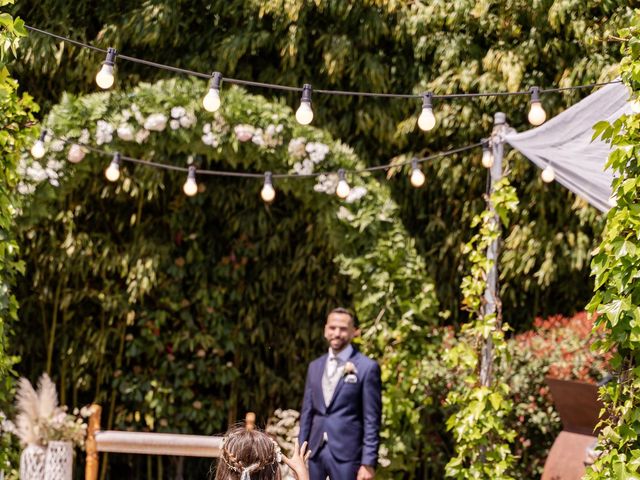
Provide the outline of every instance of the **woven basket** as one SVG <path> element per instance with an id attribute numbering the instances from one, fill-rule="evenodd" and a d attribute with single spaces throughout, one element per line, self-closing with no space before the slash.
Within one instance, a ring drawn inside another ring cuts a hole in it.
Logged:
<path id="1" fill-rule="evenodd" d="M 72 480 L 73 458 L 73 446 L 71 442 L 61 441 L 50 441 L 48 444 L 45 457 L 44 480 Z"/>
<path id="2" fill-rule="evenodd" d="M 46 452 L 45 448 L 34 444 L 30 444 L 21 452 L 20 463 L 20 480 L 40 480 L 44 478 L 45 460 Z"/>

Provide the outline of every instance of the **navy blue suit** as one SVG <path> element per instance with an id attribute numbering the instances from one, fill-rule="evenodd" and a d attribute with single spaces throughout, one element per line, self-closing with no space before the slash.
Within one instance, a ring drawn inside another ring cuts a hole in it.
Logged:
<path id="1" fill-rule="evenodd" d="M 377 363 L 354 349 L 348 361 L 355 364 L 357 381 L 353 383 L 345 382 L 346 374 L 342 375 L 336 386 L 333 396 L 328 406 L 325 405 L 322 388 L 322 381 L 328 354 L 323 355 L 310 363 L 307 375 L 300 421 L 299 443 L 307 441 L 311 450 L 310 469 L 311 480 L 325 480 L 328 474 L 332 480 L 354 480 L 360 465 L 376 466 L 378 457 L 379 435 L 381 420 L 381 386 L 380 369 Z M 329 442 L 324 443 L 323 437 L 326 431 Z"/>

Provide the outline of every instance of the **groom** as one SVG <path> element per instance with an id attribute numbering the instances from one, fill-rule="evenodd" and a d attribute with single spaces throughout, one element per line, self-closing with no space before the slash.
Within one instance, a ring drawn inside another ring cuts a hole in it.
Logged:
<path id="1" fill-rule="evenodd" d="M 325 326 L 324 335 L 329 344 L 329 352 L 311 362 L 308 369 L 300 421 L 299 443 L 308 441 L 311 452 L 309 463 L 310 480 L 325 480 L 328 475 L 331 480 L 370 480 L 374 478 L 378 452 L 381 417 L 381 387 L 380 368 L 376 362 L 357 351 L 350 343 L 360 333 L 354 316 L 348 309 L 336 308 L 329 313 Z"/>

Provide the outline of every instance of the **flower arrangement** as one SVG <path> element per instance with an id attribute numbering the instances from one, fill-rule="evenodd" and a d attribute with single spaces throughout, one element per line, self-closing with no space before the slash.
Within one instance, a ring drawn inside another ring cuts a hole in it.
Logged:
<path id="1" fill-rule="evenodd" d="M 53 441 L 69 441 L 82 448 L 84 444 L 87 426 L 84 419 L 90 415 L 89 409 L 76 410 L 71 414 L 67 412 L 67 406 L 58 406 L 58 398 L 55 385 L 47 374 L 43 374 L 38 381 L 37 391 L 26 378 L 21 378 L 18 383 L 18 388 L 16 396 L 16 408 L 18 412 L 15 424 L 15 433 L 23 444 L 34 444 L 44 446 Z"/>
<path id="2" fill-rule="evenodd" d="M 267 434 L 273 436 L 276 442 L 283 451 L 288 455 L 293 454 L 294 442 L 299 433 L 299 419 L 300 415 L 298 411 L 291 409 L 277 409 L 268 420 L 265 430 Z M 295 478 L 286 465 L 282 464 L 281 468 L 283 480 L 294 480 Z"/>

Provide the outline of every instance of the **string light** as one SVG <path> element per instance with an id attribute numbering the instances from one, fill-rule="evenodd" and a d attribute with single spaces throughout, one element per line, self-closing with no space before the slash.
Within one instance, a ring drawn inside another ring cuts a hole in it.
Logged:
<path id="1" fill-rule="evenodd" d="M 410 181 L 413 187 L 419 188 L 423 186 L 425 182 L 426 178 L 424 174 L 420 168 L 418 164 L 418 159 L 413 157 L 411 164 L 411 172 Z"/>
<path id="2" fill-rule="evenodd" d="M 108 48 L 106 58 L 101 67 L 95 78 L 98 86 L 103 89 L 109 89 L 113 85 L 114 81 L 114 76 L 113 72 L 117 53 L 115 49 L 110 47 Z"/>
<path id="3" fill-rule="evenodd" d="M 494 161 L 493 153 L 490 147 L 490 143 L 488 139 L 482 140 L 482 161 L 481 159 L 482 165 L 486 168 L 492 168 Z"/>
<path id="4" fill-rule="evenodd" d="M 271 203 L 275 198 L 276 192 L 273 186 L 272 178 L 272 174 L 270 171 L 266 171 L 264 177 L 264 184 L 260 194 L 263 201 L 267 203 Z"/>
<path id="5" fill-rule="evenodd" d="M 424 94 L 422 98 L 423 100 L 422 111 L 418 119 L 418 125 L 421 130 L 426 131 L 430 131 L 435 127 L 436 123 L 436 119 L 432 109 L 432 102 L 433 94 L 429 92 Z"/>
<path id="6" fill-rule="evenodd" d="M 208 92 L 203 100 L 203 106 L 207 112 L 213 112 L 217 111 L 220 107 L 221 103 L 220 96 L 220 85 L 222 80 L 222 76 L 220 72 L 213 72 L 212 77 L 210 81 L 210 86 Z"/>
<path id="7" fill-rule="evenodd" d="M 528 119 L 531 124 L 535 126 L 538 126 L 545 122 L 546 118 L 546 113 L 541 103 L 540 96 L 540 89 L 537 87 L 531 87 L 531 104 L 530 109 L 528 115 Z"/>
<path id="8" fill-rule="evenodd" d="M 550 183 L 554 181 L 555 179 L 555 171 L 551 165 L 546 165 L 548 166 L 542 170 L 541 176 L 542 180 L 546 183 Z"/>
<path id="9" fill-rule="evenodd" d="M 45 128 L 41 132 L 39 137 L 33 145 L 30 151 L 32 156 L 37 159 L 41 158 L 45 155 L 46 151 L 44 142 L 47 132 Z"/>
<path id="10" fill-rule="evenodd" d="M 81 146 L 77 144 L 73 144 L 69 149 L 67 159 L 72 163 L 77 163 L 81 162 L 84 158 L 86 154 L 85 150 Z"/>
<path id="11" fill-rule="evenodd" d="M 338 175 L 339 181 L 336 190 L 336 194 L 339 198 L 343 199 L 347 198 L 350 192 L 350 187 L 346 180 L 346 175 L 344 169 L 338 169 Z"/>
<path id="12" fill-rule="evenodd" d="M 113 156 L 111 163 L 105 171 L 105 176 L 109 181 L 114 182 L 118 180 L 120 176 L 120 169 L 121 157 L 120 153 L 116 152 Z"/>
<path id="13" fill-rule="evenodd" d="M 296 119 L 300 124 L 305 125 L 310 124 L 313 119 L 314 114 L 311 108 L 311 100 L 312 86 L 309 84 L 304 84 L 302 93 L 301 102 L 299 107 L 296 112 Z"/>
<path id="14" fill-rule="evenodd" d="M 190 165 L 188 169 L 187 179 L 183 185 L 183 189 L 184 193 L 188 196 L 195 196 L 198 191 L 198 186 L 196 180 L 196 166 Z"/>

